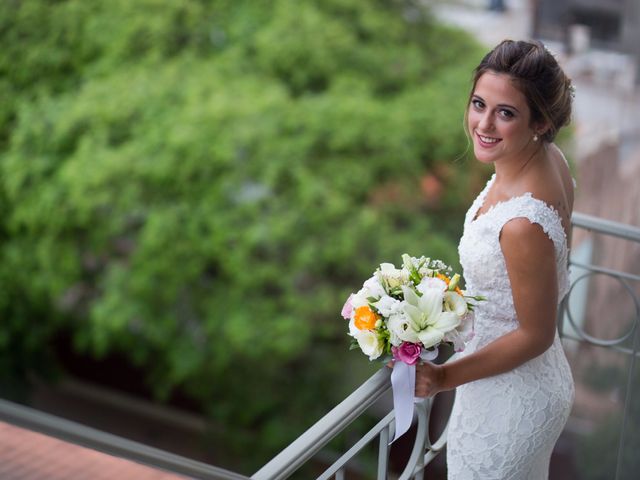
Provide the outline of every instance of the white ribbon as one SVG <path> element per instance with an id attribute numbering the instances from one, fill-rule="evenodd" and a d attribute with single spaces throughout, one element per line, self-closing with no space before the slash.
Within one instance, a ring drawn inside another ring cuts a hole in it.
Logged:
<path id="1" fill-rule="evenodd" d="M 402 361 L 396 360 L 392 371 L 391 378 L 395 418 L 395 434 L 393 439 L 390 444 L 404 434 L 410 427 L 413 419 L 414 403 L 424 399 L 415 396 L 416 365 L 409 365 Z M 438 357 L 438 348 L 431 350 L 423 350 L 420 355 L 420 359 L 426 362 L 430 362 Z"/>
<path id="2" fill-rule="evenodd" d="M 415 365 L 409 365 L 402 361 L 395 361 L 391 376 L 395 417 L 395 434 L 392 443 L 406 432 L 410 428 L 413 418 L 416 369 Z"/>

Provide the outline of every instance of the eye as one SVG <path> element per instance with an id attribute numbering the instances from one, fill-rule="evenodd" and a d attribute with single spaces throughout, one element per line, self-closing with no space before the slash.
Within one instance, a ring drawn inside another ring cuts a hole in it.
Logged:
<path id="1" fill-rule="evenodd" d="M 509 119 L 513 118 L 515 115 L 511 110 L 505 109 L 501 109 L 499 112 L 500 116 L 505 117 L 503 118 Z"/>
<path id="2" fill-rule="evenodd" d="M 485 105 L 484 104 L 481 100 L 477 99 L 472 99 L 471 103 L 476 110 L 480 110 L 484 108 Z"/>

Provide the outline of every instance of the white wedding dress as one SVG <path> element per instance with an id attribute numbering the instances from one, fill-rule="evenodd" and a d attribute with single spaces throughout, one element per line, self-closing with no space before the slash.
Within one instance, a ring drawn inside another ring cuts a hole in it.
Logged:
<path id="1" fill-rule="evenodd" d="M 452 480 L 543 480 L 548 478 L 549 463 L 552 450 L 568 418 L 573 401 L 574 387 L 571 372 L 557 333 L 552 346 L 542 354 L 509 372 L 479 380 L 458 387 L 449 425 L 447 452 L 448 478 Z M 541 226 L 554 243 L 558 278 L 559 302 L 569 289 L 567 260 L 568 254 L 567 239 L 558 213 L 547 204 L 528 193 L 496 204 L 485 213 L 475 218 L 495 177 L 495 173 L 466 214 L 464 232 L 459 245 L 459 252 L 467 289 L 472 294 L 486 296 L 487 300 L 476 307 L 475 322 L 475 336 L 461 355 L 468 355 L 518 326 L 508 275 L 499 242 L 499 236 L 503 226 L 511 219 L 524 217 Z"/>

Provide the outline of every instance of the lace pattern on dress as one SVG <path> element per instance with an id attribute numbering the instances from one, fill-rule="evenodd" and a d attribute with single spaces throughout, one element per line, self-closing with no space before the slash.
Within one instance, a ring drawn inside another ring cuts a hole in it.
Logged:
<path id="1" fill-rule="evenodd" d="M 553 345 L 544 353 L 509 372 L 466 384 L 458 388 L 450 422 L 447 455 L 449 478 L 457 480 L 543 480 L 547 478 L 549 461 L 552 449 L 568 417 L 573 399 L 573 379 L 557 333 Z M 469 291 L 486 296 L 487 300 L 476 307 L 475 322 L 476 337 L 462 354 L 469 354 L 518 326 L 509 279 L 499 240 L 501 230 L 508 221 L 515 218 L 526 218 L 533 223 L 539 224 L 553 242 L 558 276 L 558 302 L 567 294 L 569 285 L 567 264 L 568 252 L 567 240 L 558 211 L 528 193 L 493 205 L 488 211 L 474 218 L 481 206 L 494 179 L 494 175 L 474 202 L 465 217 L 464 232 L 459 245 L 460 259 Z"/>

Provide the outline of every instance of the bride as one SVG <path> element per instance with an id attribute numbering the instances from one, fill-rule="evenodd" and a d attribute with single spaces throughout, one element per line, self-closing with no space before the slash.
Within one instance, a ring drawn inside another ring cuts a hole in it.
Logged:
<path id="1" fill-rule="evenodd" d="M 573 181 L 565 158 L 553 141 L 558 129 L 569 123 L 573 93 L 571 83 L 553 57 L 541 43 L 506 40 L 487 54 L 476 69 L 466 114 L 466 123 L 477 160 L 494 166 L 495 172 L 467 212 L 459 252 L 468 290 L 488 299 L 476 307 L 475 336 L 459 359 L 443 365 L 424 364 L 417 367 L 416 396 L 430 396 L 444 390 L 457 389 L 449 426 L 447 456 L 449 478 L 457 480 L 540 480 L 547 479 L 551 452 L 569 416 L 574 394 L 572 376 L 556 330 L 557 307 L 569 287 L 567 264 L 569 228 L 573 202 Z"/>

